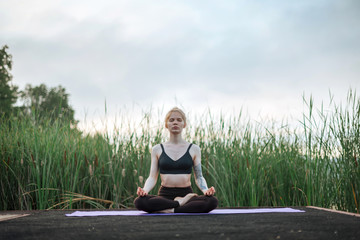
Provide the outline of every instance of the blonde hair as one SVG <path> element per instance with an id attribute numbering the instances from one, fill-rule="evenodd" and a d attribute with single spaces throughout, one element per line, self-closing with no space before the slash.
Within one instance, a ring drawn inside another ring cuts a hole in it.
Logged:
<path id="1" fill-rule="evenodd" d="M 166 114 L 165 119 L 165 125 L 166 129 L 168 127 L 167 124 L 167 123 L 170 117 L 173 112 L 178 112 L 181 116 L 184 121 L 186 127 L 187 122 L 186 120 L 186 116 L 184 112 L 179 108 L 178 107 L 174 107 Z"/>

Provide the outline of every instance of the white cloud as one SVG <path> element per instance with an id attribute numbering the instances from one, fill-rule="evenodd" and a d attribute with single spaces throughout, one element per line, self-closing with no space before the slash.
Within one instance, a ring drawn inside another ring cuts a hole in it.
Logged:
<path id="1" fill-rule="evenodd" d="M 141 105 L 172 106 L 176 101 L 191 109 L 200 109 L 208 106 L 220 109 L 235 109 L 242 105 L 255 115 L 259 112 L 281 116 L 294 114 L 300 107 L 302 93 L 313 94 L 320 98 L 327 98 L 329 89 L 342 97 L 350 86 L 360 88 L 360 43 L 359 16 L 360 4 L 356 1 L 167 1 L 60 1 L 39 1 L 1 1 L 0 6 L 0 32 L 0 43 L 8 44 L 14 57 L 14 83 L 22 87 L 27 83 L 35 84 L 45 83 L 50 86 L 63 85 L 71 95 L 71 101 L 76 110 L 77 118 L 81 119 L 85 108 L 90 113 L 97 111 L 103 112 L 105 98 L 111 109 L 134 102 Z"/>

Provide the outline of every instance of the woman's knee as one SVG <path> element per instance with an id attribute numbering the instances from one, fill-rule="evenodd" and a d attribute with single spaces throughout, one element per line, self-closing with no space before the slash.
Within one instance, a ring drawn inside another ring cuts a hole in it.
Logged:
<path id="1" fill-rule="evenodd" d="M 212 196 L 208 196 L 207 202 L 208 202 L 207 206 L 208 205 L 209 212 L 210 211 L 214 209 L 218 206 L 218 199 L 216 197 Z"/>
<path id="2" fill-rule="evenodd" d="M 134 201 L 134 203 L 135 207 L 139 210 L 145 210 L 146 208 L 147 203 L 146 205 L 147 198 L 145 197 L 137 197 Z"/>
<path id="3" fill-rule="evenodd" d="M 203 212 L 206 213 L 211 211 L 215 209 L 218 205 L 218 199 L 216 197 L 212 196 L 201 196 L 200 199 L 202 199 L 202 204 L 199 206 L 198 207 L 199 212 Z"/>

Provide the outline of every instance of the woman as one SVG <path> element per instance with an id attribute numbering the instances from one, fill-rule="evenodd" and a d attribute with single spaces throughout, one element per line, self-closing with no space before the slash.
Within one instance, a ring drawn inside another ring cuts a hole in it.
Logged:
<path id="1" fill-rule="evenodd" d="M 186 125 L 186 117 L 183 111 L 176 107 L 168 112 L 165 119 L 165 126 L 168 130 L 170 134 L 170 139 L 163 144 L 159 144 L 153 147 L 151 155 L 151 163 L 150 174 L 143 188 L 138 187 L 137 192 L 138 197 L 134 201 L 136 208 L 147 212 L 180 213 L 204 213 L 209 212 L 217 207 L 218 201 L 213 195 L 215 194 L 215 187 L 208 188 L 206 181 L 202 175 L 201 162 L 201 153 L 200 149 L 197 145 L 189 143 L 182 138 L 182 132 Z M 191 178 L 192 168 L 194 169 L 195 177 L 195 182 L 204 195 L 200 196 L 192 192 L 191 183 Z M 153 189 L 156 184 L 159 173 L 161 178 L 161 187 L 157 196 L 147 194 Z"/>

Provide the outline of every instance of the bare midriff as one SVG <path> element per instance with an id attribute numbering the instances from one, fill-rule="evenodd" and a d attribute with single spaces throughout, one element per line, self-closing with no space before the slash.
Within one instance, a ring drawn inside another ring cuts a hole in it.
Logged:
<path id="1" fill-rule="evenodd" d="M 191 186 L 191 174 L 160 174 L 161 180 L 161 185 L 165 187 L 187 187 Z"/>

